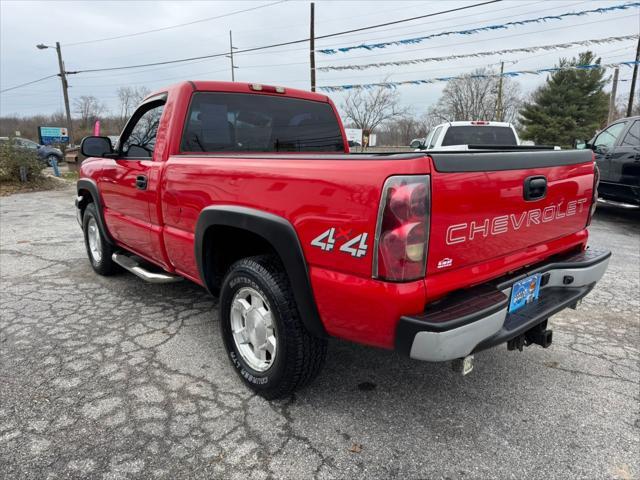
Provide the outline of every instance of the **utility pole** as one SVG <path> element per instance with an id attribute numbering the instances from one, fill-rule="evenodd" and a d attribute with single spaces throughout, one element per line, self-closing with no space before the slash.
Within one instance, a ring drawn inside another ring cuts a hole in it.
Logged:
<path id="1" fill-rule="evenodd" d="M 68 137 L 69 137 L 69 144 L 72 144 L 73 135 L 72 120 L 70 110 L 68 91 L 68 84 L 64 64 L 62 57 L 60 43 L 56 42 L 55 48 L 57 53 L 60 73 L 58 75 L 61 79 L 66 113 Z M 41 50 L 53 47 L 42 44 L 39 44 L 35 47 Z"/>
<path id="2" fill-rule="evenodd" d="M 235 75 L 234 70 L 239 67 L 236 67 L 234 64 L 233 54 L 233 50 L 238 48 L 233 46 L 232 36 L 232 32 L 230 29 L 229 33 L 230 45 L 230 53 L 227 58 L 230 58 L 231 68 L 231 77 L 232 81 L 235 81 Z"/>
<path id="3" fill-rule="evenodd" d="M 637 77 L 638 67 L 638 63 L 636 63 L 633 69 L 633 73 L 631 82 L 631 86 L 627 110 L 627 117 L 630 117 L 632 115 L 633 103 L 634 96 Z M 640 61 L 640 37 L 638 41 L 635 58 L 636 62 Z"/>
<path id="4" fill-rule="evenodd" d="M 315 59 L 315 49 L 314 14 L 314 4 L 312 1 L 310 4 L 310 69 L 311 89 L 312 93 L 316 91 L 316 82 Z"/>
<path id="5" fill-rule="evenodd" d="M 613 82 L 610 97 L 609 110 L 608 119 L 607 123 L 611 123 L 614 119 L 614 115 L 616 110 L 616 106 L 615 104 L 616 100 L 617 88 L 619 72 L 619 68 L 617 66 L 614 70 Z"/>
<path id="6" fill-rule="evenodd" d="M 499 78 L 498 92 L 496 104 L 496 121 L 502 121 L 503 114 L 502 113 L 503 107 L 502 103 L 503 103 L 502 99 L 503 93 L 503 81 L 504 65 L 504 61 L 501 61 L 500 75 Z"/>
<path id="7" fill-rule="evenodd" d="M 62 58 L 60 43 L 56 41 L 56 48 L 58 59 L 64 99 L 66 113 L 67 123 L 67 127 L 69 138 L 69 144 L 72 144 L 72 121 L 71 117 L 69 100 L 68 91 L 68 84 L 64 64 Z"/>

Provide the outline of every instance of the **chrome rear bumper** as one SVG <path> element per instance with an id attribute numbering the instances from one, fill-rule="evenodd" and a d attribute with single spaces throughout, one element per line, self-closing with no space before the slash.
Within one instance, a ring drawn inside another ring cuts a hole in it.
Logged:
<path id="1" fill-rule="evenodd" d="M 396 349 L 407 354 L 412 358 L 429 361 L 443 361 L 456 359 L 506 342 L 524 333 L 565 308 L 573 306 L 590 292 L 606 271 L 611 254 L 608 250 L 589 249 L 575 255 L 521 272 L 514 276 L 497 280 L 455 295 L 429 306 L 424 313 L 416 316 L 404 316 L 400 319 L 396 333 Z M 540 273 L 542 277 L 539 299 L 515 312 L 508 313 L 509 301 L 512 287 L 515 282 L 535 273 Z"/>

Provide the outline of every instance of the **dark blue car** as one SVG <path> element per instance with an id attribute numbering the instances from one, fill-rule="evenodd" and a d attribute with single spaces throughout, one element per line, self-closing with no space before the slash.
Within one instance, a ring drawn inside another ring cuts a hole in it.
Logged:
<path id="1" fill-rule="evenodd" d="M 12 139 L 16 147 L 35 151 L 39 159 L 46 163 L 48 166 L 52 166 L 53 159 L 60 163 L 64 157 L 62 151 L 56 148 L 46 145 L 41 145 L 31 140 L 23 138 L 17 137 Z M 0 143 L 5 143 L 9 141 L 9 137 L 0 137 Z"/>

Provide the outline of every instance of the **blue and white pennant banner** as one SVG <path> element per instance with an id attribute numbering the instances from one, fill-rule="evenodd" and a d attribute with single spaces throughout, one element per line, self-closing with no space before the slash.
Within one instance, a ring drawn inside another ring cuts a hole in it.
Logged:
<path id="1" fill-rule="evenodd" d="M 551 15 L 529 19 L 509 22 L 502 24 L 497 24 L 463 30 L 441 32 L 424 36 L 400 40 L 368 44 L 363 44 L 337 48 L 318 49 L 317 52 L 324 54 L 330 55 L 349 52 L 353 50 L 362 49 L 368 50 L 381 49 L 391 46 L 397 46 L 417 44 L 430 39 L 454 35 L 469 35 L 487 31 L 502 30 L 517 26 L 538 23 L 544 23 L 554 20 L 561 20 L 565 18 L 582 16 L 594 13 L 602 14 L 617 11 L 640 7 L 640 2 L 631 2 L 628 3 L 575 12 L 569 12 L 557 15 Z"/>
<path id="2" fill-rule="evenodd" d="M 373 83 L 365 84 L 357 84 L 330 86 L 321 86 L 317 89 L 328 92 L 334 92 L 358 89 L 369 89 L 381 87 L 391 89 L 406 85 L 416 85 L 429 84 L 465 78 L 485 78 L 508 77 L 517 77 L 523 75 L 537 75 L 567 70 L 589 70 L 613 68 L 622 66 L 631 67 L 640 63 L 636 60 L 623 62 L 604 64 L 589 64 L 561 67 L 555 67 L 532 70 L 525 70 L 505 72 L 501 74 L 468 74 L 459 76 L 439 77 L 428 79 Z"/>
<path id="3" fill-rule="evenodd" d="M 398 66 L 455 60 L 465 58 L 481 57 L 519 53 L 531 53 L 539 51 L 547 51 L 570 48 L 578 46 L 598 45 L 629 40 L 639 39 L 640 35 L 627 35 L 623 36 L 610 37 L 557 44 L 489 51 L 436 57 L 432 57 L 413 59 L 361 64 L 317 67 L 316 70 L 325 72 L 330 71 L 357 70 L 361 70 L 391 66 Z"/>

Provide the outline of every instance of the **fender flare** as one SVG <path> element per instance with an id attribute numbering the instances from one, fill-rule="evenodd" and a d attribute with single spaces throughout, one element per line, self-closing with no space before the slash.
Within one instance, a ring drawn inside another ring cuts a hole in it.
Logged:
<path id="1" fill-rule="evenodd" d="M 93 179 L 83 178 L 77 181 L 77 189 L 78 195 L 81 190 L 87 190 L 91 194 L 94 203 L 98 212 L 98 216 L 97 220 L 100 228 L 106 239 L 111 245 L 115 245 L 115 242 L 106 227 L 101 200 L 96 182 Z M 82 205 L 77 205 L 79 209 Z M 86 202 L 84 202 L 85 206 Z"/>
<path id="2" fill-rule="evenodd" d="M 315 301 L 305 258 L 296 231 L 289 221 L 280 216 L 252 208 L 232 205 L 217 205 L 203 209 L 198 219 L 195 231 L 195 256 L 200 276 L 204 283 L 208 283 L 203 260 L 205 231 L 212 226 L 227 226 L 249 231 L 264 238 L 274 249 L 279 256 L 287 273 L 301 319 L 307 330 L 313 335 L 319 337 L 327 337 L 327 333 L 321 320 Z"/>

